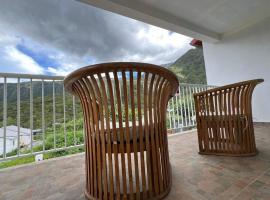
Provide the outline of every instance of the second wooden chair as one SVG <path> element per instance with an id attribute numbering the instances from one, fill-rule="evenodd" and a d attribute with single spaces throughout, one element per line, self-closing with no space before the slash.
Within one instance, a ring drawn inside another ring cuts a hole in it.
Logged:
<path id="1" fill-rule="evenodd" d="M 257 79 L 255 80 L 246 81 L 208 90 L 200 93 L 194 94 L 196 113 L 199 148 L 199 153 L 206 154 L 240 156 L 249 156 L 257 154 L 253 125 L 251 99 L 252 101 L 252 93 L 256 85 L 264 81 L 261 79 Z"/>

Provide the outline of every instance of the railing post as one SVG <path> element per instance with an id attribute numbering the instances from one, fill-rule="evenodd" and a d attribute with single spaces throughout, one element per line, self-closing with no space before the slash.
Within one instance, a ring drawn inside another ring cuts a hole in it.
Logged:
<path id="1" fill-rule="evenodd" d="M 31 144 L 30 142 L 31 154 L 33 151 L 33 81 L 31 77 L 30 82 L 30 136 Z"/>
<path id="2" fill-rule="evenodd" d="M 179 92 L 180 92 L 179 90 L 175 97 L 176 103 L 177 118 L 177 124 L 178 122 L 177 128 L 180 128 L 180 120 L 179 117 L 180 119 L 179 108 L 179 101 L 178 96 L 179 98 Z"/>
<path id="3" fill-rule="evenodd" d="M 43 152 L 45 149 L 45 109 L 44 94 L 44 79 L 42 79 L 42 132 L 43 148 Z"/>
<path id="4" fill-rule="evenodd" d="M 73 110 L 73 132 L 74 136 L 73 134 L 73 141 L 75 146 L 77 144 L 76 133 L 76 120 L 75 122 L 76 118 L 76 109 L 75 111 L 76 107 L 75 100 L 75 96 L 72 96 Z"/>
<path id="5" fill-rule="evenodd" d="M 174 98 L 175 97 L 171 98 L 172 107 L 173 115 L 172 114 L 173 122 L 174 127 L 173 125 L 174 130 L 176 127 L 175 113 L 174 104 Z"/>
<path id="6" fill-rule="evenodd" d="M 63 84 L 63 113 L 64 123 L 63 121 L 64 129 L 64 139 L 65 147 L 67 147 L 67 142 L 66 127 L 66 108 L 65 93 L 65 89 Z"/>
<path id="7" fill-rule="evenodd" d="M 56 124 L 55 109 L 55 80 L 53 80 L 53 130 L 54 144 L 54 150 L 56 147 L 56 125 L 55 122 Z"/>
<path id="8" fill-rule="evenodd" d="M 3 157 L 5 160 L 6 156 L 6 138 L 7 140 L 6 134 L 7 118 L 7 77 L 4 77 L 4 86 L 3 91 L 4 89 L 3 94 L 4 92 L 3 99 L 3 126 L 4 130 L 2 131 L 4 131 L 3 136 Z"/>
<path id="9" fill-rule="evenodd" d="M 17 136 L 17 155 L 21 154 L 20 153 L 20 120 L 21 122 L 20 115 L 20 78 L 17 78 L 17 133 L 18 131 Z"/>
<path id="10" fill-rule="evenodd" d="M 181 85 L 179 85 L 179 101 L 180 107 L 181 121 L 181 127 L 182 129 L 184 125 L 184 121 L 182 107 L 182 97 L 181 93 L 182 89 L 181 91 Z"/>

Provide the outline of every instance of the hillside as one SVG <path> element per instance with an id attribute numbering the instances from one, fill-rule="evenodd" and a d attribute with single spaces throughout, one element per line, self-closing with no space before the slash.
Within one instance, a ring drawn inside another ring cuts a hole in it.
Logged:
<path id="1" fill-rule="evenodd" d="M 172 64 L 168 67 L 171 70 L 179 76 L 181 84 L 182 83 L 206 84 L 206 76 L 204 60 L 203 53 L 203 49 L 199 48 L 194 48 L 196 49 L 191 49 L 189 50 Z"/>
<path id="2" fill-rule="evenodd" d="M 20 100 L 23 101 L 29 101 L 30 95 L 30 81 L 25 81 L 20 83 Z M 13 102 L 17 101 L 17 83 L 8 83 L 7 86 L 7 96 L 8 102 Z M 38 98 L 36 97 L 41 97 L 42 93 L 42 82 L 40 81 L 34 81 L 32 82 L 33 90 L 33 99 Z M 53 92 L 53 82 L 49 81 L 44 81 L 44 96 L 52 96 Z M 63 86 L 62 81 L 55 81 L 55 94 L 62 94 L 63 88 Z M 4 84 L 1 84 L 0 82 L 0 102 L 3 101 L 3 91 Z"/>

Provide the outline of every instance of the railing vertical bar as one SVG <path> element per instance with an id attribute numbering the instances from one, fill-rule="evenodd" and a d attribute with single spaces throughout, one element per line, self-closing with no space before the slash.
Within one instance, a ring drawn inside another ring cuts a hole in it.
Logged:
<path id="1" fill-rule="evenodd" d="M 54 150 L 56 147 L 56 120 L 55 111 L 56 113 L 55 108 L 55 80 L 53 80 L 53 129 L 54 143 Z"/>
<path id="2" fill-rule="evenodd" d="M 200 87 L 199 85 L 196 89 L 196 91 L 197 93 L 201 91 Z"/>
<path id="3" fill-rule="evenodd" d="M 190 126 L 192 122 L 191 116 L 192 118 L 191 114 L 190 99 L 189 89 L 190 87 L 188 84 L 186 88 L 187 92 L 187 98 L 188 112 L 188 126 Z"/>
<path id="4" fill-rule="evenodd" d="M 64 123 L 63 121 L 64 129 L 64 139 L 65 147 L 67 147 L 67 140 L 66 125 L 66 108 L 65 93 L 65 89 L 63 84 L 63 111 Z"/>
<path id="5" fill-rule="evenodd" d="M 21 122 L 20 115 L 20 78 L 17 78 L 17 154 L 19 157 L 20 153 L 20 120 Z"/>
<path id="6" fill-rule="evenodd" d="M 196 120 L 196 116 L 195 103 L 194 98 L 192 95 L 193 107 L 195 119 L 194 120 L 194 125 L 196 125 L 197 121 Z M 197 92 L 196 90 L 197 86 L 196 86 L 194 87 L 193 88 L 193 92 L 192 90 L 193 94 Z"/>
<path id="7" fill-rule="evenodd" d="M 190 86 L 189 89 L 189 93 L 190 95 L 189 96 L 191 108 L 191 124 L 193 127 L 194 123 L 194 104 L 192 96 L 193 92 L 194 94 L 193 90 L 193 86 Z"/>
<path id="8" fill-rule="evenodd" d="M 197 86 L 195 90 L 196 90 L 196 93 L 199 93 L 200 91 L 200 86 Z"/>
<path id="9" fill-rule="evenodd" d="M 172 113 L 173 125 L 174 125 L 173 128 L 174 130 L 176 128 L 176 124 L 175 115 L 174 102 L 174 96 L 172 99 L 171 97 L 172 107 L 173 115 Z"/>
<path id="10" fill-rule="evenodd" d="M 195 118 L 194 123 L 195 121 L 194 125 L 198 124 L 197 123 L 196 110 L 195 105 L 195 101 L 193 96 L 192 99 L 193 97 L 194 109 L 194 114 Z M 198 87 L 200 86 L 197 85 L 194 87 L 193 94 L 198 92 Z"/>
<path id="11" fill-rule="evenodd" d="M 33 81 L 31 77 L 30 82 L 30 148 L 32 154 L 33 152 Z"/>
<path id="12" fill-rule="evenodd" d="M 179 85 L 179 101 L 180 107 L 181 121 L 181 129 L 184 125 L 184 120 L 182 108 L 182 97 L 181 93 L 182 89 L 181 90 L 181 85 Z"/>
<path id="13" fill-rule="evenodd" d="M 43 152 L 45 149 L 45 109 L 44 94 L 44 79 L 42 79 L 42 131 L 43 147 Z"/>
<path id="14" fill-rule="evenodd" d="M 191 123 L 190 108 L 190 98 L 189 89 L 187 89 L 191 86 L 187 85 L 186 87 L 187 101 L 188 115 L 188 127 L 189 127 Z"/>
<path id="15" fill-rule="evenodd" d="M 85 126 L 83 122 L 83 131 L 82 129 L 83 137 L 83 142 L 85 145 Z"/>
<path id="16" fill-rule="evenodd" d="M 179 89 L 178 92 L 175 97 L 176 101 L 176 105 L 177 117 L 177 125 L 178 123 L 177 128 L 180 128 L 180 120 L 179 105 L 179 97 L 178 99 L 180 91 Z"/>
<path id="17" fill-rule="evenodd" d="M 170 100 L 169 102 L 168 105 L 169 103 L 168 109 L 169 113 L 168 111 L 169 117 L 169 129 L 172 129 L 172 125 L 171 116 L 171 109 Z"/>
<path id="18" fill-rule="evenodd" d="M 7 118 L 7 79 L 8 78 L 4 77 L 4 86 L 3 91 L 4 89 L 3 93 L 4 91 L 3 98 L 3 126 L 4 130 L 2 131 L 4 131 L 3 136 L 3 157 L 5 160 L 6 156 L 6 134 Z"/>
<path id="19" fill-rule="evenodd" d="M 77 142 L 76 135 L 76 120 L 75 122 L 76 118 L 76 108 L 75 104 L 76 106 L 75 101 L 75 96 L 72 96 L 73 102 L 73 135 L 74 133 L 73 138 L 74 144 L 75 146 Z"/>
<path id="20" fill-rule="evenodd" d="M 203 87 L 201 87 L 203 86 L 199 87 L 199 92 L 202 92 L 203 91 Z"/>
<path id="21" fill-rule="evenodd" d="M 185 122 L 184 127 L 187 127 L 187 114 L 186 101 L 186 97 L 185 86 L 183 86 L 183 96 L 184 110 L 184 114 Z"/>

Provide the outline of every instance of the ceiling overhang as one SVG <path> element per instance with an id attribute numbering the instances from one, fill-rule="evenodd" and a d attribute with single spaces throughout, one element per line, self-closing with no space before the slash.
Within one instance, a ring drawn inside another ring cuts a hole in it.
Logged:
<path id="1" fill-rule="evenodd" d="M 146 7 L 142 4 L 135 1 L 117 0 L 78 0 L 84 3 L 109 11 L 141 21 L 175 32 L 182 34 L 205 41 L 210 42 L 215 42 L 220 40 L 221 35 L 217 33 L 194 24 L 186 20 L 169 14 L 160 10 L 150 7 Z"/>
<path id="2" fill-rule="evenodd" d="M 166 29 L 175 32 L 207 42 L 216 42 L 256 24 L 265 19 L 270 19 L 270 11 L 269 13 L 270 4 L 270 0 L 208 0 L 131 0 L 77 0 L 79 1 L 115 13 Z"/>

